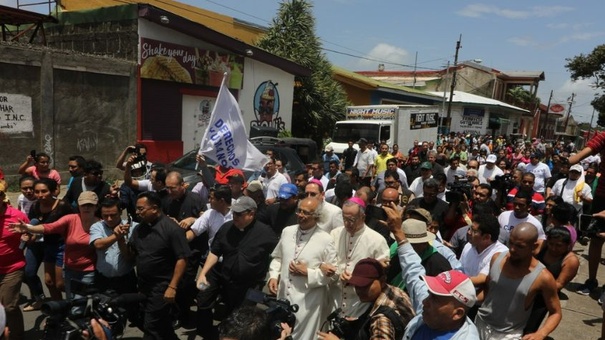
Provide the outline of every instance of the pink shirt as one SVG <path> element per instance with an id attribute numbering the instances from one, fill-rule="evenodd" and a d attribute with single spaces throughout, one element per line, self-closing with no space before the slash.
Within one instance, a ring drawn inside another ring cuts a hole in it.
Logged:
<path id="1" fill-rule="evenodd" d="M 96 257 L 95 249 L 89 243 L 91 234 L 83 229 L 79 214 L 70 214 L 62 217 L 58 220 L 52 223 L 44 224 L 44 234 L 61 234 L 65 240 L 65 267 L 72 270 L 81 271 L 91 271 L 95 269 Z"/>
<path id="2" fill-rule="evenodd" d="M 29 220 L 25 214 L 17 209 L 7 204 L 6 212 L 0 216 L 0 275 L 11 273 L 25 267 L 24 251 L 19 249 L 19 247 L 21 234 L 10 231 L 8 226 L 13 223 L 19 223 L 19 220 L 29 223 Z"/>
<path id="3" fill-rule="evenodd" d="M 61 179 L 60 174 L 55 170 L 50 168 L 50 172 L 46 175 L 40 175 L 37 171 L 37 170 L 36 166 L 31 166 L 27 168 L 26 167 L 25 173 L 32 174 L 30 175 L 36 179 L 44 178 L 48 178 L 52 179 L 57 182 L 58 185 L 62 184 L 61 183 Z"/>

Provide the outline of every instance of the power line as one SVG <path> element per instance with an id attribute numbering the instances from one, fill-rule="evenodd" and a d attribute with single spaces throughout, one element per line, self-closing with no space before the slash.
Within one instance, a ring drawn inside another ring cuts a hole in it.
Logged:
<path id="1" fill-rule="evenodd" d="M 386 64 L 411 68 L 415 67 L 413 65 L 403 64 L 385 60 L 376 59 L 374 58 L 355 55 L 348 53 L 334 50 L 326 48 L 322 48 L 322 50 L 330 52 L 347 56 L 365 60 L 378 62 Z M 424 67 L 416 67 L 427 70 L 436 71 L 440 69 Z"/>

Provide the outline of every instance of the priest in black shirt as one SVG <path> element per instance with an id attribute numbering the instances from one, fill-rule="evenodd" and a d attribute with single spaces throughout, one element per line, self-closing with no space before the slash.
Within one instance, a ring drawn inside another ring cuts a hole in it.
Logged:
<path id="1" fill-rule="evenodd" d="M 148 191 L 139 194 L 136 204 L 136 210 L 141 222 L 138 227 L 134 230 L 129 243 L 131 255 L 135 255 L 139 289 L 147 298 L 144 305 L 144 319 L 143 323 L 144 339 L 178 339 L 175 333 L 171 322 L 177 288 L 185 270 L 187 258 L 190 252 L 185 235 L 185 231 L 173 220 L 162 213 L 161 200 L 157 193 Z"/>
<path id="2" fill-rule="evenodd" d="M 212 243 L 210 252 L 202 270 L 197 280 L 198 288 L 201 283 L 203 288 L 197 296 L 198 309 L 197 332 L 205 339 L 218 339 L 217 329 L 213 325 L 213 318 L 212 307 L 219 293 L 220 293 L 229 312 L 244 302 L 246 293 L 249 288 L 262 289 L 269 265 L 270 255 L 278 242 L 277 236 L 270 227 L 256 220 L 255 216 L 257 208 L 255 201 L 249 197 L 243 195 L 232 204 L 233 220 L 225 223 L 218 231 Z M 222 256 L 223 260 L 220 264 L 218 260 Z"/>

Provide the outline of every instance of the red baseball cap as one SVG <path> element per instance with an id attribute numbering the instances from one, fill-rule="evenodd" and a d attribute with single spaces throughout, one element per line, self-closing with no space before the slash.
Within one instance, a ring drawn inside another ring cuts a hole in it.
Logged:
<path id="1" fill-rule="evenodd" d="M 420 276 L 426 283 L 429 291 L 435 295 L 444 296 L 451 296 L 468 307 L 473 307 L 477 300 L 475 288 L 468 276 L 461 272 L 456 270 L 452 270 L 443 272 L 436 276 Z"/>

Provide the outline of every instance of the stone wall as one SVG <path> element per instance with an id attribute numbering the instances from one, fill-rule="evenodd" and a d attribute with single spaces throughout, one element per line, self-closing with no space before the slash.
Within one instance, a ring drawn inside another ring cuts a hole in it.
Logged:
<path id="1" fill-rule="evenodd" d="M 136 100 L 137 96 L 136 63 L 114 58 L 94 56 L 27 45 L 0 43 L 0 93 L 27 96 L 31 98 L 31 118 L 34 130 L 16 133 L 6 130 L 0 136 L 0 164 L 8 178 L 9 182 L 15 182 L 19 165 L 24 161 L 31 150 L 50 154 L 55 168 L 67 179 L 67 167 L 68 157 L 72 155 L 81 155 L 86 158 L 94 158 L 102 163 L 107 171 L 114 168 L 116 158 L 125 147 L 136 141 Z M 106 177 L 117 178 L 121 173 L 109 171 Z"/>

